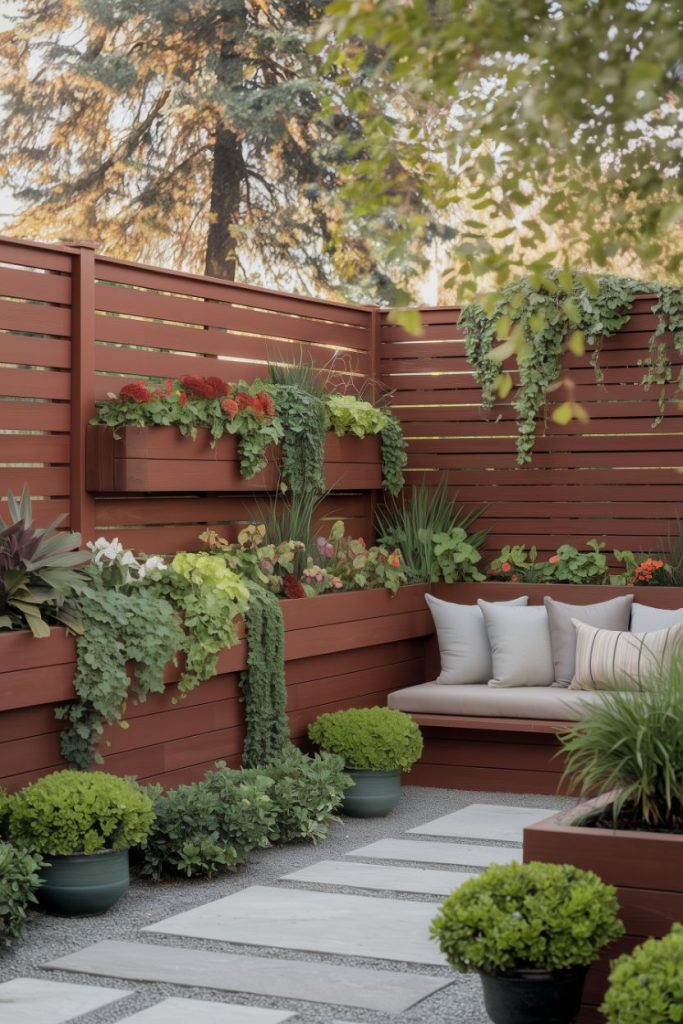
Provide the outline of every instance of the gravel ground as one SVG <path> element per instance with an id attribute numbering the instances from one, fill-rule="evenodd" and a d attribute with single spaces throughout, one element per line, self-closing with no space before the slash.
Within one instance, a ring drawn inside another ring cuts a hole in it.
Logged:
<path id="1" fill-rule="evenodd" d="M 23 939 L 0 953 L 0 981 L 18 977 L 41 977 L 122 989 L 137 989 L 134 994 L 112 1005 L 73 1019 L 81 1024 L 112 1024 L 169 996 L 269 1007 L 298 1012 L 296 1023 L 317 1024 L 342 1020 L 371 1024 L 487 1024 L 477 977 L 454 974 L 448 968 L 290 951 L 139 932 L 141 927 L 252 885 L 275 884 L 288 887 L 437 902 L 440 898 L 279 881 L 279 877 L 322 859 L 340 859 L 350 851 L 381 838 L 401 838 L 407 830 L 474 802 L 563 808 L 571 801 L 545 796 L 472 792 L 405 786 L 400 807 L 387 819 L 342 819 L 332 827 L 327 840 L 318 846 L 295 844 L 252 853 L 249 863 L 236 872 L 209 881 L 191 880 L 155 883 L 133 879 L 129 893 L 104 917 L 59 918 L 33 912 Z M 131 941 L 305 961 L 335 963 L 454 978 L 451 984 L 402 1014 L 393 1015 L 297 1001 L 165 984 L 122 981 L 41 969 L 42 964 L 105 939 Z M 502 847 L 510 844 L 484 844 Z"/>

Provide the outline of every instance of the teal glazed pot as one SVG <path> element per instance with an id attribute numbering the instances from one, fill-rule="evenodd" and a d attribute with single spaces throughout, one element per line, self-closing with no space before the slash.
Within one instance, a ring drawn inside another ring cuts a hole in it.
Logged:
<path id="1" fill-rule="evenodd" d="M 385 816 L 397 806 L 401 793 L 401 770 L 385 771 L 359 770 L 346 768 L 355 785 L 347 790 L 343 798 L 342 809 L 345 814 L 354 817 L 368 818 Z"/>
<path id="2" fill-rule="evenodd" d="M 40 873 L 43 883 L 37 891 L 37 897 L 40 905 L 49 912 L 61 915 L 93 915 L 105 913 L 126 893 L 129 885 L 129 857 L 128 850 L 116 851 L 104 851 L 97 854 L 44 857 L 47 863 Z"/>

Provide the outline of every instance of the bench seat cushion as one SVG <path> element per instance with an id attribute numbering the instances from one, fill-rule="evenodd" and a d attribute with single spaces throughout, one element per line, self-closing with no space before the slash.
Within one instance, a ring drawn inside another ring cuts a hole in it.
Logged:
<path id="1" fill-rule="evenodd" d="M 570 691 L 551 686 L 508 688 L 493 688 L 477 685 L 444 686 L 429 682 L 398 690 L 389 694 L 387 703 L 389 707 L 413 713 L 485 717 L 537 719 L 552 721 L 576 721 L 582 718 L 586 708 L 601 701 L 603 697 L 600 692 Z"/>

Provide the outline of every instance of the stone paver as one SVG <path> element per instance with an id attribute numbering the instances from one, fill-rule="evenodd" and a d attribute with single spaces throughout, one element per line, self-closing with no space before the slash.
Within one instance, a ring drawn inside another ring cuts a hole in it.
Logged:
<path id="1" fill-rule="evenodd" d="M 33 978 L 17 978 L 0 984 L 0 1021 L 4 1024 L 64 1024 L 71 1019 L 98 1009 L 132 994 L 131 990 L 116 989 Z"/>
<path id="2" fill-rule="evenodd" d="M 143 943 L 103 941 L 43 965 L 55 969 L 131 980 L 159 982 L 299 1000 L 390 1013 L 401 1013 L 453 981 L 452 977 L 440 977 L 300 960 L 282 960 L 272 956 L 249 956 Z"/>
<path id="3" fill-rule="evenodd" d="M 211 1001 L 171 997 L 121 1020 L 116 1024 L 280 1024 L 296 1015 L 291 1012 Z"/>
<path id="4" fill-rule="evenodd" d="M 281 880 L 378 890 L 429 895 L 447 895 L 469 878 L 473 877 L 472 873 L 391 866 L 345 861 L 323 861 L 283 876 Z"/>
<path id="5" fill-rule="evenodd" d="M 438 908 L 437 904 L 323 892 L 283 889 L 267 886 L 253 886 L 145 927 L 144 931 L 236 943 L 357 957 L 384 959 L 421 964 L 445 965 L 446 961 L 436 944 L 429 936 L 429 926 Z"/>
<path id="6" fill-rule="evenodd" d="M 551 808 L 486 804 L 472 804 L 466 807 L 409 830 L 409 833 L 468 839 L 478 839 L 496 841 L 522 842 L 524 828 L 557 812 Z"/>
<path id="7" fill-rule="evenodd" d="M 349 852 L 348 856 L 369 859 L 405 861 L 416 863 L 451 865 L 470 867 L 486 867 L 492 863 L 507 863 L 522 860 L 522 847 L 498 847 L 460 843 L 452 843 L 424 840 L 398 839 L 386 838 Z"/>

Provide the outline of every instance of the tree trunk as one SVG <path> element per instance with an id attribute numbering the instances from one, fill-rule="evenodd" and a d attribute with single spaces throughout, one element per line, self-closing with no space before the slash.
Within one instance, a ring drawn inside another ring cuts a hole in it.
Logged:
<path id="1" fill-rule="evenodd" d="M 246 170 L 240 138 L 231 128 L 227 120 L 218 116 L 216 125 L 214 145 L 209 227 L 207 236 L 205 274 L 234 280 L 236 271 L 236 242 L 231 233 L 231 227 L 239 222 L 243 183 L 246 177 Z M 221 40 L 217 78 L 222 91 L 239 89 L 243 82 L 243 61 L 238 49 L 246 30 L 246 10 L 242 3 L 239 10 L 224 19 L 221 29 Z"/>

